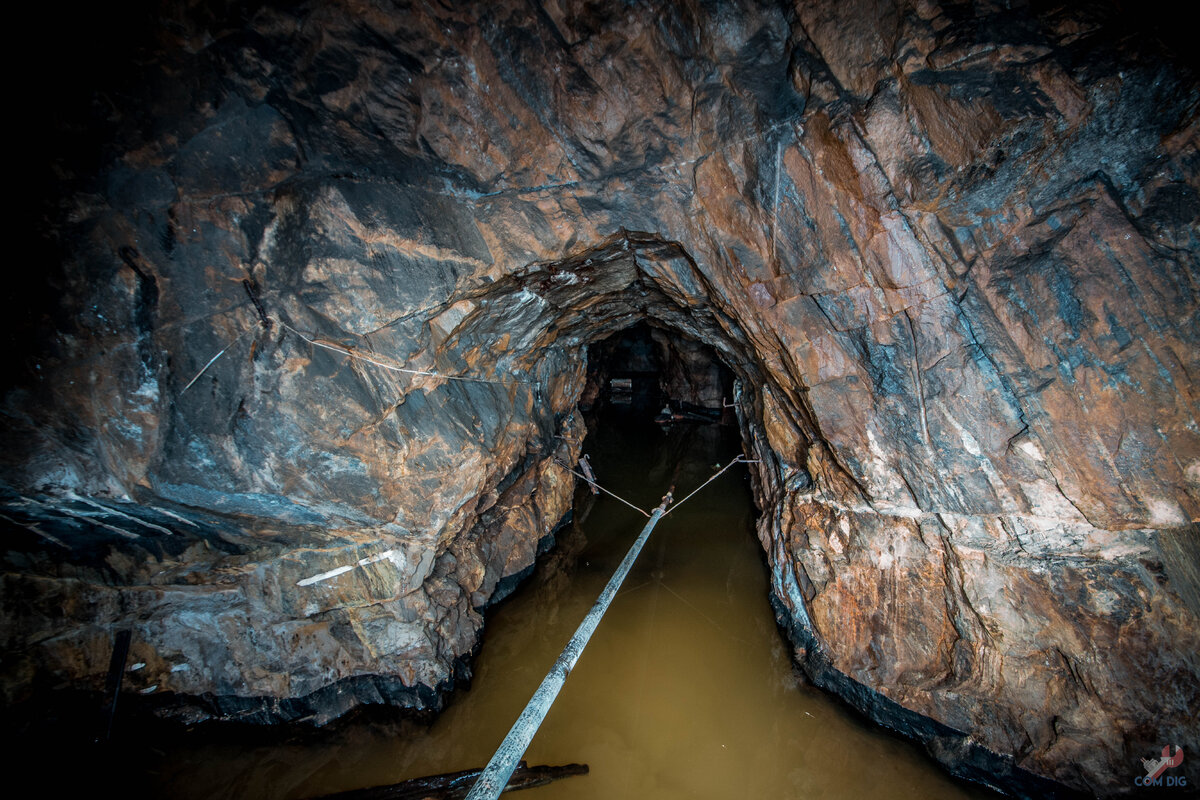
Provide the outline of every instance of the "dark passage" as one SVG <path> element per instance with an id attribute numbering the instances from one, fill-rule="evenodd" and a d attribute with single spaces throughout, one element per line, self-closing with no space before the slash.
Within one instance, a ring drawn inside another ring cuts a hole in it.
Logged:
<path id="1" fill-rule="evenodd" d="M 609 404 L 627 407 L 636 414 L 649 410 L 663 422 L 672 421 L 706 422 L 723 421 L 731 424 L 736 422 L 725 406 L 733 391 L 734 374 L 717 356 L 711 348 L 672 331 L 667 331 L 642 322 L 590 346 L 588 381 L 581 404 L 586 412 Z"/>

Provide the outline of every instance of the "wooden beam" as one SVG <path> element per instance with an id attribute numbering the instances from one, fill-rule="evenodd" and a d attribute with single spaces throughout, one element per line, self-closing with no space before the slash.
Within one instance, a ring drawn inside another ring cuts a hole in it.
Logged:
<path id="1" fill-rule="evenodd" d="M 320 797 L 315 800 L 462 800 L 483 771 L 483 768 L 468 770 L 407 780 L 400 783 L 353 790 Z M 587 774 L 590 768 L 585 764 L 570 764 L 559 766 L 538 766 L 530 767 L 522 760 L 503 791 L 513 791 L 541 786 L 563 778 Z"/>

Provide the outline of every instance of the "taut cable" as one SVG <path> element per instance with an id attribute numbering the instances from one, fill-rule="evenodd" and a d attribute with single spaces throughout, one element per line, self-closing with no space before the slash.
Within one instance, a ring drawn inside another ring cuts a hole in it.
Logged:
<path id="1" fill-rule="evenodd" d="M 624 499 L 600 485 L 595 481 L 580 473 L 575 471 L 564 462 L 556 458 L 553 462 L 565 469 L 572 474 L 582 479 L 590 485 L 609 495 L 647 517 L 651 517 L 651 514 Z"/>
<path id="2" fill-rule="evenodd" d="M 663 517 L 675 510 L 693 496 L 726 471 L 735 464 L 740 463 L 759 463 L 759 460 L 754 460 L 746 459 L 743 454 L 738 454 L 732 461 L 681 500 L 671 506 L 663 515 Z"/>

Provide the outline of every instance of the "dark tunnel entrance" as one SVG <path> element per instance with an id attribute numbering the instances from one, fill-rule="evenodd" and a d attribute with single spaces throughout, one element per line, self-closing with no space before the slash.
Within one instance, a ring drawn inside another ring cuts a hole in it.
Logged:
<path id="1" fill-rule="evenodd" d="M 633 502 L 646 510 L 656 507 L 669 489 L 677 498 L 706 482 L 715 472 L 714 465 L 726 464 L 745 449 L 734 406 L 727 400 L 734 391 L 735 375 L 714 349 L 676 330 L 660 327 L 651 319 L 638 322 L 588 346 L 586 379 L 579 405 L 589 431 L 583 444 L 584 456 L 592 456 L 598 477 L 629 474 L 642 476 L 628 486 Z M 754 505 L 750 490 L 750 472 L 739 468 L 729 480 L 746 490 L 736 498 L 736 506 L 748 508 L 752 520 Z M 585 521 L 590 509 L 586 488 L 579 486 L 574 509 Z"/>
<path id="2" fill-rule="evenodd" d="M 579 407 L 586 413 L 593 415 L 610 406 L 626 409 L 636 415 L 650 414 L 661 424 L 681 422 L 737 424 L 729 399 L 733 394 L 735 375 L 712 348 L 677 332 L 663 329 L 643 321 L 588 346 L 588 373 Z"/>

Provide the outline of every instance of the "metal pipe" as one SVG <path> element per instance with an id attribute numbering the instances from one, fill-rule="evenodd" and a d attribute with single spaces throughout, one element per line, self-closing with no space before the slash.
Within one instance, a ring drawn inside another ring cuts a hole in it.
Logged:
<path id="1" fill-rule="evenodd" d="M 668 493 L 659 507 L 654 510 L 642 531 L 526 706 L 468 794 L 465 800 L 494 800 L 500 796 L 566 680 L 658 521 L 664 514 L 673 497 Z"/>

